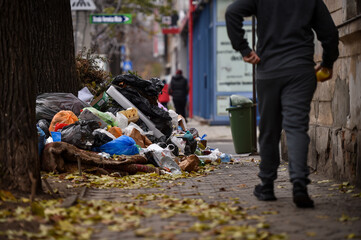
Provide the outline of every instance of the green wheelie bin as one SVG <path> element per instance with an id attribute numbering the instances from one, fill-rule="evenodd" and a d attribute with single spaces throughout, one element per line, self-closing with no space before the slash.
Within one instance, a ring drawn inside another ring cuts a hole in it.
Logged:
<path id="1" fill-rule="evenodd" d="M 238 154 L 247 153 L 251 153 L 253 150 L 253 123 L 252 119 L 253 103 L 249 98 L 243 96 L 235 95 L 230 96 L 230 107 L 226 109 L 229 113 L 230 122 L 231 130 L 235 151 Z"/>

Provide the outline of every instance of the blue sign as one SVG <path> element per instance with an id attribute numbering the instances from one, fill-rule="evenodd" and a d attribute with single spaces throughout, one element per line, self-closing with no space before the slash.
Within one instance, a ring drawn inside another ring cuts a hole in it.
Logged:
<path id="1" fill-rule="evenodd" d="M 124 61 L 123 64 L 123 70 L 124 72 L 131 71 L 133 70 L 132 63 L 132 61 Z"/>

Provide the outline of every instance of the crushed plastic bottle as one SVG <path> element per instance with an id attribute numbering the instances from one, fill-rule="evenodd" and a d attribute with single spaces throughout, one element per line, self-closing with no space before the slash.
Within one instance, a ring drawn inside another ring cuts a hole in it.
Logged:
<path id="1" fill-rule="evenodd" d="M 231 156 L 229 154 L 223 153 L 220 155 L 221 162 L 230 162 L 231 160 Z"/>

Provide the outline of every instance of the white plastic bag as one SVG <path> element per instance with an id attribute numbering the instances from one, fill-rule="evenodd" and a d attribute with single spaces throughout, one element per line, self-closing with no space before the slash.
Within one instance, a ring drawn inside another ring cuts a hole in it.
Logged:
<path id="1" fill-rule="evenodd" d="M 87 87 L 86 87 L 82 88 L 82 89 L 78 91 L 78 98 L 83 101 L 89 104 L 90 104 L 90 103 L 94 96 L 89 90 Z"/>
<path id="2" fill-rule="evenodd" d="M 142 134 L 140 135 L 145 135 L 144 131 L 136 124 L 132 122 L 130 122 L 128 126 L 126 128 L 122 129 L 124 135 L 125 135 L 129 136 L 134 128 L 135 128 Z"/>
<path id="3" fill-rule="evenodd" d="M 116 112 L 116 122 L 118 127 L 122 129 L 123 132 L 124 130 L 128 125 L 128 118 L 124 115 L 123 114 L 118 112 L 117 114 Z"/>
<path id="4" fill-rule="evenodd" d="M 171 123 L 172 122 L 173 129 L 178 129 L 178 115 L 174 110 L 170 110 L 168 111 L 170 116 L 172 119 Z"/>

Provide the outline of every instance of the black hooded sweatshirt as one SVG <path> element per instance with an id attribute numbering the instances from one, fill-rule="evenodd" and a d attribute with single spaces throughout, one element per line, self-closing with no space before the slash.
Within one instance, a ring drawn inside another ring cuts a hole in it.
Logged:
<path id="1" fill-rule="evenodd" d="M 306 70 L 312 70 L 315 64 L 313 59 L 314 51 L 314 30 L 323 48 L 323 53 L 321 66 L 332 68 L 339 54 L 338 47 L 338 32 L 327 8 L 321 0 L 236 0 L 227 8 L 226 15 L 226 23 L 228 35 L 231 41 L 233 48 L 241 53 L 243 57 L 248 55 L 251 51 L 249 44 L 244 36 L 243 22 L 245 17 L 255 15 L 257 19 L 257 43 L 256 52 L 261 59 L 257 66 L 257 78 L 262 79 L 279 77 L 286 74 L 300 73 Z"/>

